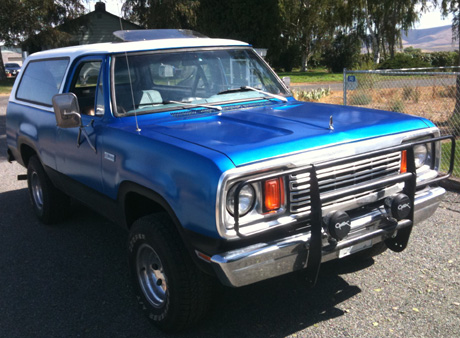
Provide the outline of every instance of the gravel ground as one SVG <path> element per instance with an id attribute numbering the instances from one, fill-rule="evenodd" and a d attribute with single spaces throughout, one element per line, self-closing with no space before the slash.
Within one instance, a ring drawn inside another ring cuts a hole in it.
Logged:
<path id="1" fill-rule="evenodd" d="M 408 249 L 399 254 L 388 251 L 372 260 L 357 264 L 349 261 L 332 262 L 323 266 L 317 286 L 313 289 L 307 289 L 300 275 L 285 276 L 238 289 L 222 288 L 208 317 L 197 327 L 176 337 L 415 337 L 460 337 L 460 271 L 458 254 L 460 246 L 460 195 L 449 191 L 440 208 L 433 217 L 414 228 Z M 29 205 L 25 181 L 16 181 L 16 175 L 26 173 L 18 164 L 7 164 L 5 156 L 4 97 L 0 97 L 0 337 L 167 337 L 147 322 L 137 308 L 131 290 L 126 258 L 126 232 L 83 207 L 75 205 L 70 219 L 54 227 L 44 226 L 38 223 Z"/>

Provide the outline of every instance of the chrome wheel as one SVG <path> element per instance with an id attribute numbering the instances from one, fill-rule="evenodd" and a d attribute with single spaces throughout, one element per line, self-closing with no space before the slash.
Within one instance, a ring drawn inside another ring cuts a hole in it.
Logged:
<path id="1" fill-rule="evenodd" d="M 153 248 L 147 244 L 143 244 L 138 250 L 136 259 L 137 275 L 138 281 L 143 293 L 148 301 L 153 307 L 158 308 L 162 307 L 166 301 L 168 288 L 167 287 L 167 280 L 163 270 L 163 266 L 157 254 Z"/>
<path id="2" fill-rule="evenodd" d="M 31 183 L 32 197 L 35 204 L 38 209 L 41 210 L 43 209 L 43 192 L 40 180 L 38 176 L 37 172 L 34 171 L 31 176 L 30 183 Z"/>

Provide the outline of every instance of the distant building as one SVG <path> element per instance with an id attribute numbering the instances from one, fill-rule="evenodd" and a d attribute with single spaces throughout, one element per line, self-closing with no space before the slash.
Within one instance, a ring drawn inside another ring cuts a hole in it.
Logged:
<path id="1" fill-rule="evenodd" d="M 7 63 L 16 63 L 22 66 L 23 59 L 22 57 L 21 50 L 18 48 L 2 46 L 0 46 L 2 53 L 2 59 L 4 64 Z"/>
<path id="2" fill-rule="evenodd" d="M 114 31 L 121 30 L 133 30 L 142 29 L 142 27 L 110 13 L 106 11 L 105 3 L 98 1 L 95 5 L 95 10 L 78 18 L 56 27 L 52 30 L 48 32 L 43 32 L 35 36 L 28 39 L 23 46 L 23 50 L 31 53 L 39 51 L 58 47 L 120 41 L 113 34 Z"/>
<path id="3" fill-rule="evenodd" d="M 121 30 L 133 30 L 142 29 L 143 27 L 121 18 L 106 11 L 105 3 L 101 2 L 97 2 L 95 5 L 95 10 L 75 20 L 82 22 L 76 34 L 74 32 L 72 41 L 74 45 L 79 45 L 106 42 L 112 42 L 119 41 L 113 34 L 114 31 Z M 68 26 L 75 24 L 75 23 L 69 21 L 69 25 L 58 26 L 57 29 L 65 31 Z"/>

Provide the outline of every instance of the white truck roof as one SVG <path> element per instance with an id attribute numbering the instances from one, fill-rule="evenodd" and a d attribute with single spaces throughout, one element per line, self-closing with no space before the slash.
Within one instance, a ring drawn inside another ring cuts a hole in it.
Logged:
<path id="1" fill-rule="evenodd" d="M 85 55 L 104 54 L 113 54 L 127 52 L 131 52 L 153 50 L 206 47 L 213 47 L 240 46 L 251 47 L 248 43 L 235 40 L 224 39 L 202 38 L 191 39 L 189 38 L 176 38 L 172 39 L 163 39 L 128 42 L 119 42 L 81 45 L 61 48 L 53 49 L 35 53 L 29 56 L 27 61 L 46 58 L 70 57 L 70 59 Z"/>

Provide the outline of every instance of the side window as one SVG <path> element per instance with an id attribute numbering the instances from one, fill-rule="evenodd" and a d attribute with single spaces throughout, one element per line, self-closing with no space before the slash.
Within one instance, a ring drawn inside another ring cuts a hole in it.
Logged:
<path id="1" fill-rule="evenodd" d="M 96 116 L 95 102 L 99 75 L 101 67 L 101 61 L 89 61 L 87 62 L 82 62 L 78 67 L 71 85 L 70 92 L 73 92 L 77 96 L 81 114 Z"/>
<path id="2" fill-rule="evenodd" d="M 52 106 L 52 97 L 59 92 L 60 87 L 68 65 L 69 61 L 68 59 L 53 59 L 51 60 L 47 60 L 31 61 L 27 66 L 21 79 L 16 95 L 17 99 L 48 106 Z"/>

